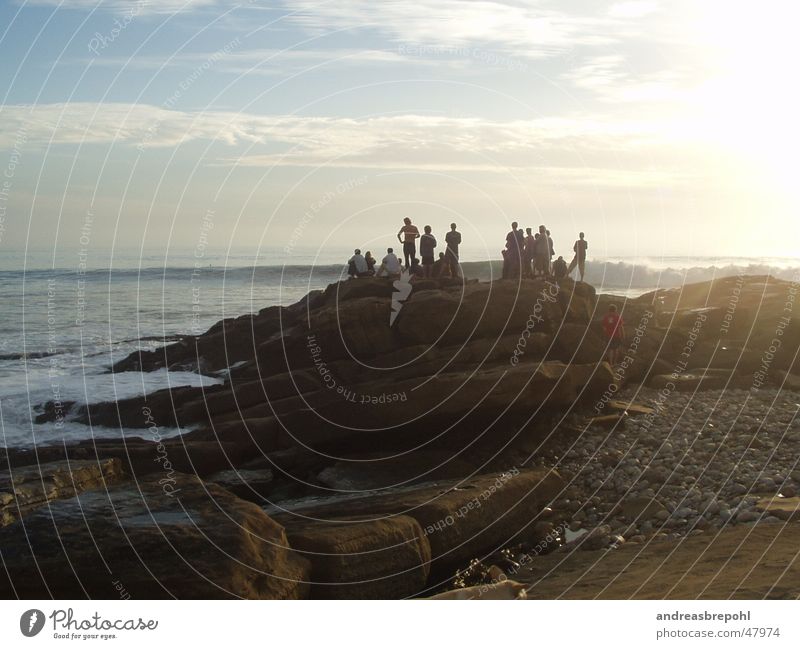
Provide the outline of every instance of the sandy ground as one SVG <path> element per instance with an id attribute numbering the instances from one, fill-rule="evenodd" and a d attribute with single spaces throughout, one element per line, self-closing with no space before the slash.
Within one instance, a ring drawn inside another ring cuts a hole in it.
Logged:
<path id="1" fill-rule="evenodd" d="M 559 552 L 535 559 L 532 565 L 521 570 L 514 578 L 529 585 L 528 597 L 535 599 L 729 599 L 757 599 L 800 598 L 800 523 L 762 523 L 755 525 L 740 525 L 713 533 L 704 533 L 677 540 L 667 539 L 641 544 L 624 545 L 610 550 Z"/>

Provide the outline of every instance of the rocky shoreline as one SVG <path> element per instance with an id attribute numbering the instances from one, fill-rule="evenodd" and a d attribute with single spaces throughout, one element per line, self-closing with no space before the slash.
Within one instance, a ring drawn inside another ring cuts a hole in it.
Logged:
<path id="1" fill-rule="evenodd" d="M 2 596 L 113 597 L 116 580 L 132 597 L 401 598 L 496 581 L 501 574 L 537 587 L 537 565 L 656 543 L 683 543 L 701 535 L 717 538 L 755 524 L 794 525 L 800 467 L 799 377 L 794 372 L 800 337 L 794 304 L 797 285 L 767 277 L 732 277 L 627 299 L 595 294 L 591 286 L 571 281 L 417 282 L 391 325 L 393 285 L 372 279 L 336 283 L 292 305 L 220 322 L 204 334 L 116 361 L 110 371 L 189 370 L 225 378 L 223 385 L 175 388 L 109 404 L 39 404 L 40 423 L 67 417 L 97 425 L 142 429 L 142 440 L 104 439 L 67 446 L 0 450 L 1 547 L 8 574 L 0 579 Z M 622 309 L 628 335 L 621 364 L 612 369 L 604 360 L 606 349 L 599 321 L 612 301 Z M 159 430 L 177 425 L 188 432 L 176 439 L 161 439 Z M 38 579 L 24 579 L 35 559 L 41 570 Z"/>

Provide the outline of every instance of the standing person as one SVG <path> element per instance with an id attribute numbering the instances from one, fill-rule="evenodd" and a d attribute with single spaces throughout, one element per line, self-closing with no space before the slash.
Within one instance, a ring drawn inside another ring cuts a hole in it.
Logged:
<path id="1" fill-rule="evenodd" d="M 538 235 L 536 239 L 535 250 L 535 259 L 534 264 L 537 275 L 549 275 L 550 243 L 546 233 L 546 229 L 544 225 L 540 225 Z"/>
<path id="2" fill-rule="evenodd" d="M 613 368 L 616 364 L 625 338 L 623 317 L 617 311 L 616 304 L 609 305 L 607 314 L 603 317 L 602 324 L 606 337 L 608 340 L 608 362 Z"/>
<path id="3" fill-rule="evenodd" d="M 452 229 L 445 235 L 446 246 L 445 261 L 444 265 L 452 278 L 456 278 L 460 277 L 459 262 L 459 247 L 462 239 L 461 235 L 456 229 L 456 223 L 451 223 L 450 228 Z"/>
<path id="4" fill-rule="evenodd" d="M 532 269 L 532 263 L 534 256 L 535 238 L 530 227 L 525 229 L 526 234 L 524 241 L 524 249 L 522 257 L 523 267 L 523 277 L 531 278 L 533 276 Z"/>
<path id="5" fill-rule="evenodd" d="M 549 229 L 547 229 L 546 232 L 547 237 L 549 246 L 548 269 L 548 274 L 552 274 L 552 267 L 553 261 L 552 259 L 555 254 L 553 240 Z"/>
<path id="6" fill-rule="evenodd" d="M 401 264 L 399 258 L 394 253 L 392 248 L 387 248 L 387 254 L 383 259 L 380 267 L 375 276 L 380 276 L 385 272 L 390 279 L 398 279 L 401 274 Z"/>
<path id="7" fill-rule="evenodd" d="M 571 274 L 575 267 L 578 266 L 580 277 L 580 282 L 584 281 L 586 254 L 588 248 L 588 244 L 584 237 L 584 232 L 579 232 L 579 239 L 575 241 L 573 248 L 575 255 L 568 268 L 568 275 Z"/>
<path id="8" fill-rule="evenodd" d="M 522 231 L 518 229 L 518 222 L 512 222 L 511 229 L 506 238 L 506 251 L 503 278 L 519 278 L 522 262 L 522 255 L 524 247 L 524 235 Z"/>
<path id="9" fill-rule="evenodd" d="M 404 225 L 399 231 L 397 235 L 398 239 L 403 245 L 403 252 L 406 269 L 410 268 L 411 261 L 416 255 L 416 239 L 420 237 L 419 230 L 407 216 L 404 220 Z"/>
<path id="10" fill-rule="evenodd" d="M 426 225 L 424 228 L 424 233 L 420 238 L 420 248 L 421 260 L 424 271 L 425 278 L 429 278 L 431 275 L 431 270 L 435 261 L 434 254 L 434 250 L 437 246 L 437 242 L 435 238 L 431 233 L 432 229 L 430 225 Z"/>

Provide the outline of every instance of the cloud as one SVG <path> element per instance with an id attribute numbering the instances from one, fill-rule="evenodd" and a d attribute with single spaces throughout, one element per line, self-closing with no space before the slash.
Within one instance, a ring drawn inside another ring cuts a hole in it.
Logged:
<path id="1" fill-rule="evenodd" d="M 335 29 L 368 29 L 380 32 L 396 43 L 435 44 L 454 46 L 473 44 L 491 44 L 504 51 L 521 56 L 535 57 L 550 56 L 565 52 L 580 44 L 606 44 L 614 41 L 601 27 L 611 25 L 606 17 L 571 14 L 547 8 L 540 2 L 504 2 L 489 0 L 477 0 L 466 2 L 459 0 L 419 0 L 413 3 L 401 2 L 377 2 L 366 0 L 339 0 L 335 2 L 320 2 L 316 0 L 286 0 L 285 4 L 292 12 L 288 19 L 309 30 L 322 33 Z"/>
<path id="2" fill-rule="evenodd" d="M 154 55 L 139 55 L 130 58 L 108 56 L 73 59 L 62 62 L 66 66 L 77 62 L 84 65 L 90 62 L 97 67 L 102 67 L 157 70 L 168 68 L 193 69 L 212 59 L 216 69 L 238 75 L 251 73 L 289 75 L 313 67 L 329 63 L 335 65 L 389 65 L 406 64 L 410 62 L 431 65 L 429 61 L 419 61 L 398 51 L 371 49 L 362 50 L 350 48 L 322 49 L 274 49 L 260 48 L 236 50 L 232 50 L 221 56 L 219 51 L 207 52 L 180 53 L 169 57 Z"/>
<path id="3" fill-rule="evenodd" d="M 149 105 L 72 103 L 31 106 L 4 106 L 0 112 L 0 145 L 11 145 L 20 129 L 26 133 L 26 147 L 41 148 L 46 144 L 112 143 L 121 150 L 146 152 L 151 149 L 173 147 L 195 141 L 212 142 L 212 149 L 203 162 L 206 166 L 243 167 L 334 167 L 452 171 L 471 171 L 498 174 L 535 171 L 541 182 L 619 186 L 657 186 L 686 174 L 678 165 L 659 169 L 643 168 L 641 160 L 667 146 L 655 125 L 642 122 L 612 122 L 584 117 L 500 121 L 472 118 L 409 114 L 358 119 L 339 117 L 311 117 L 292 115 L 260 115 L 221 111 L 195 112 L 171 110 Z"/>
<path id="4" fill-rule="evenodd" d="M 631 0 L 629 1 L 619 2 L 614 4 L 609 8 L 608 15 L 617 18 L 640 18 L 655 12 L 659 9 L 659 3 L 654 0 Z"/>
<path id="5" fill-rule="evenodd" d="M 562 78 L 576 88 L 593 93 L 597 99 L 615 104 L 628 103 L 674 104 L 687 101 L 695 91 L 695 85 L 701 81 L 696 70 L 685 69 L 677 64 L 668 68 L 659 68 L 647 70 L 636 69 L 622 54 L 603 54 L 586 57 L 578 62 L 573 68 L 562 74 Z"/>
<path id="6" fill-rule="evenodd" d="M 172 14 L 214 6 L 220 4 L 219 0 L 19 0 L 19 3 L 28 6 L 44 6 L 58 8 L 62 10 L 68 10 L 89 11 L 95 9 L 111 11 L 115 13 L 138 15 L 139 14 Z"/>

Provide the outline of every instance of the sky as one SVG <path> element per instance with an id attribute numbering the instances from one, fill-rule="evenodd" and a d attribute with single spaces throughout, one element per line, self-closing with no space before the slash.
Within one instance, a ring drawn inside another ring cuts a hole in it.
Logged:
<path id="1" fill-rule="evenodd" d="M 255 251 L 289 260 L 299 251 L 391 246 L 404 215 L 442 235 L 456 221 L 469 259 L 497 258 L 512 220 L 524 227 L 549 226 L 559 254 L 566 254 L 581 229 L 596 256 L 795 256 L 798 227 L 797 155 L 799 106 L 795 66 L 800 57 L 796 28 L 800 10 L 794 3 L 703 0 L 513 0 L 419 0 L 415 2 L 344 0 L 172 0 L 133 2 L 125 0 L 3 0 L 0 11 L 0 254 L 90 247 L 96 255 L 135 249 L 155 253 L 206 248 Z"/>

